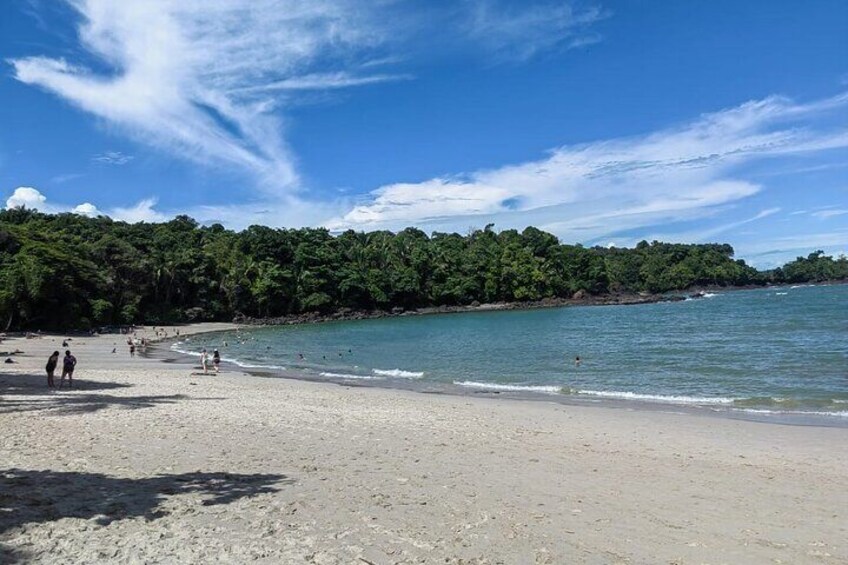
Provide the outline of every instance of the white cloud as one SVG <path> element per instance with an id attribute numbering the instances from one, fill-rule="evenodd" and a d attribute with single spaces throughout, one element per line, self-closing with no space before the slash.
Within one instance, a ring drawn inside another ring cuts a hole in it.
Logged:
<path id="1" fill-rule="evenodd" d="M 157 203 L 157 198 L 147 198 L 128 208 L 118 207 L 110 209 L 107 215 L 115 219 L 131 223 L 144 222 L 164 222 L 171 218 L 167 215 L 159 212 L 154 209 Z"/>
<path id="2" fill-rule="evenodd" d="M 72 213 L 86 216 L 91 217 L 96 217 L 102 214 L 93 204 L 87 202 L 76 206 L 71 210 Z"/>
<path id="3" fill-rule="evenodd" d="M 713 213 L 716 208 L 754 195 L 763 188 L 759 185 L 735 176 L 740 166 L 760 158 L 819 151 L 848 146 L 848 133 L 830 124 L 816 125 L 823 118 L 848 105 L 848 96 L 843 95 L 801 106 L 781 97 L 770 97 L 704 116 L 683 126 L 641 136 L 557 148 L 541 160 L 471 173 L 454 179 L 439 178 L 417 183 L 399 183 L 380 188 L 345 214 L 328 222 L 332 229 L 400 228 L 412 223 L 437 229 L 457 229 L 494 220 L 501 227 L 522 227 L 529 224 L 551 231 L 567 241 L 590 241 L 630 229 L 702 217 Z"/>
<path id="4" fill-rule="evenodd" d="M 175 214 L 166 214 L 153 209 L 158 201 L 154 198 L 145 199 L 130 207 L 116 207 L 103 211 L 99 210 L 96 206 L 88 202 L 73 206 L 48 202 L 47 197 L 38 190 L 31 187 L 18 187 L 6 201 L 6 208 L 11 209 L 21 207 L 37 210 L 44 213 L 72 213 L 92 217 L 103 215 L 119 220 L 131 223 L 142 222 L 162 222 L 171 219 Z"/>
<path id="5" fill-rule="evenodd" d="M 500 203 L 513 195 L 509 190 L 480 183 L 467 183 L 442 179 L 434 179 L 423 183 L 413 184 L 405 183 L 390 185 L 373 192 L 374 199 L 368 204 L 357 206 L 345 215 L 344 220 L 337 222 L 338 227 L 348 223 L 358 225 L 381 224 L 385 223 L 400 224 L 425 221 L 447 216 L 494 213 L 500 211 Z"/>
<path id="6" fill-rule="evenodd" d="M 6 201 L 6 209 L 23 208 L 45 211 L 46 201 L 46 197 L 36 189 L 31 187 L 17 187 L 12 194 Z"/>

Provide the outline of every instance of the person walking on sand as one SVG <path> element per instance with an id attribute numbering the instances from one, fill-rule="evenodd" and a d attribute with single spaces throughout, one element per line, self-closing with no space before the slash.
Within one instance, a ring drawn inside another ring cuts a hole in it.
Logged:
<path id="1" fill-rule="evenodd" d="M 56 367 L 58 363 L 60 352 L 55 350 L 48 359 L 46 366 L 48 388 L 55 388 L 54 378 L 54 374 Z"/>
<path id="2" fill-rule="evenodd" d="M 69 388 L 72 388 L 72 379 L 77 361 L 75 357 L 71 354 L 70 350 L 66 350 L 63 360 L 63 369 L 60 381 L 59 388 L 63 387 L 64 382 L 66 375 L 68 378 Z"/>
<path id="3" fill-rule="evenodd" d="M 129 347 L 129 352 L 131 357 L 134 357 L 135 355 L 135 349 L 136 347 L 134 342 L 132 342 Z"/>
<path id="4" fill-rule="evenodd" d="M 213 363 L 215 371 L 215 373 L 218 373 L 221 360 L 220 354 L 218 350 L 216 348 L 213 353 Z"/>
<path id="5" fill-rule="evenodd" d="M 201 365 L 204 374 L 207 374 L 208 370 L 208 354 L 206 349 L 204 348 L 201 353 L 200 358 Z"/>

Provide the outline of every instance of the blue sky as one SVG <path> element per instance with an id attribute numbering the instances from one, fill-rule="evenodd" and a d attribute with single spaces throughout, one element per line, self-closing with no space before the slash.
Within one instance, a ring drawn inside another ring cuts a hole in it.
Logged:
<path id="1" fill-rule="evenodd" d="M 8 206 L 25 205 L 45 210 L 107 215 L 129 221 L 160 221 L 181 213 L 238 229 L 254 223 L 285 227 L 326 226 L 332 229 L 399 229 L 412 224 L 428 231 L 462 231 L 492 223 L 499 229 L 536 225 L 571 243 L 630 246 L 641 240 L 732 243 L 739 257 L 767 267 L 820 248 L 831 254 L 848 253 L 848 3 L 837 1 L 593 2 L 477 0 L 432 1 L 420 0 L 8 0 L 0 10 L 0 192 Z"/>

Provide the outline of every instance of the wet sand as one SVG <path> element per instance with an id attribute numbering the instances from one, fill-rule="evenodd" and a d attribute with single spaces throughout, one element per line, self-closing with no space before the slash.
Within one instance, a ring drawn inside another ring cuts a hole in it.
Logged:
<path id="1" fill-rule="evenodd" d="M 5 340 L 0 349 L 25 351 L 0 371 L 0 562 L 76 562 L 447 563 L 848 563 L 848 429 L 777 425 L 675 413 L 430 394 L 255 377 L 231 371 L 207 377 L 188 365 L 129 356 L 123 336 L 104 336 L 72 339 L 71 348 L 79 360 L 74 390 L 49 391 L 43 369 L 48 354 L 61 345 L 61 337 Z M 228 328 L 223 324 L 181 327 L 182 334 Z"/>

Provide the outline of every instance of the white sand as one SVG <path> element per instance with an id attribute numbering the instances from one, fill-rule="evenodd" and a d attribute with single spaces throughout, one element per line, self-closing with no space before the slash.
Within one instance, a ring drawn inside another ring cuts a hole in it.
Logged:
<path id="1" fill-rule="evenodd" d="M 192 376 L 190 367 L 130 357 L 119 336 L 72 340 L 79 362 L 74 391 L 47 391 L 43 369 L 47 355 L 61 343 L 53 338 L 6 340 L 0 350 L 22 349 L 27 353 L 0 371 L 0 562 L 329 563 L 454 563 L 848 563 L 848 429 L 785 426 L 681 414 L 423 394 L 234 375 Z"/>

